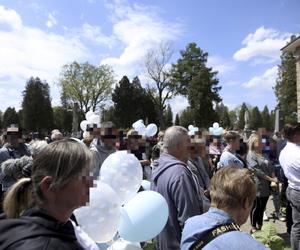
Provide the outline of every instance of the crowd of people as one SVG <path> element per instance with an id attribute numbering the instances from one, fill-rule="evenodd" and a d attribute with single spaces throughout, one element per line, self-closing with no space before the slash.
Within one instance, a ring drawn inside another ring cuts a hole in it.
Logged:
<path id="1" fill-rule="evenodd" d="M 87 235 L 83 236 L 76 231 L 78 227 L 73 211 L 78 207 L 86 205 L 89 200 L 89 188 L 93 186 L 93 180 L 98 179 L 101 165 L 110 154 L 118 150 L 126 150 L 138 158 L 143 169 L 144 178 L 151 182 L 151 190 L 158 192 L 164 197 L 168 205 L 169 213 L 166 225 L 154 241 L 158 250 L 184 249 L 269 249 L 250 235 L 262 229 L 266 207 L 269 197 L 273 195 L 274 211 L 272 218 L 286 220 L 287 230 L 291 235 L 291 244 L 293 249 L 300 249 L 300 165 L 300 123 L 286 125 L 282 137 L 279 133 L 268 135 L 253 131 L 249 138 L 245 138 L 236 131 L 227 131 L 221 136 L 214 136 L 204 131 L 198 131 L 191 137 L 186 129 L 180 126 L 172 126 L 152 137 L 147 138 L 132 129 L 126 132 L 120 131 L 110 122 L 105 122 L 98 128 L 94 127 L 85 132 L 82 139 L 67 138 L 58 130 L 53 130 L 50 136 L 43 139 L 33 139 L 25 143 L 22 139 L 22 131 L 16 125 L 8 128 L 1 137 L 0 156 L 1 207 L 0 224 L 0 249 L 97 249 L 97 245 Z M 240 232 L 240 226 L 246 222 L 250 214 L 251 232 Z"/>

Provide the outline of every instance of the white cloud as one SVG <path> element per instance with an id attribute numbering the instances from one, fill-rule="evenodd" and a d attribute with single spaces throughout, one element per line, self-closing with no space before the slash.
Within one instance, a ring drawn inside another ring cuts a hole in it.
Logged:
<path id="1" fill-rule="evenodd" d="M 223 75 L 228 73 L 234 71 L 236 67 L 235 66 L 233 63 L 226 60 L 218 56 L 208 56 L 208 60 L 207 62 L 208 66 L 212 67 L 214 71 L 218 71 L 218 74 Z"/>
<path id="2" fill-rule="evenodd" d="M 57 21 L 55 17 L 55 12 L 50 13 L 48 15 L 48 19 L 46 23 L 46 26 L 49 28 L 51 28 L 55 26 L 56 24 L 57 26 Z"/>
<path id="3" fill-rule="evenodd" d="M 106 36 L 102 31 L 100 26 L 94 26 L 87 23 L 85 23 L 81 26 L 83 27 L 79 30 L 80 36 L 85 38 L 96 43 L 103 44 L 104 44 L 111 48 L 112 47 L 115 45 L 116 45 L 115 37 L 113 36 Z"/>
<path id="4" fill-rule="evenodd" d="M 22 25 L 22 20 L 20 16 L 16 11 L 6 9 L 0 5 L 0 15 L 1 23 L 12 28 L 0 30 L 0 89 L 9 85 L 9 89 L 14 89 L 15 97 L 6 99 L 2 91 L 1 101 L 2 105 L 11 106 L 15 104 L 15 100 L 21 98 L 15 94 L 21 92 L 26 82 L 31 76 L 37 76 L 53 85 L 53 80 L 57 78 L 62 66 L 75 60 L 87 60 L 91 55 L 88 50 L 77 37 L 67 34 L 64 36 L 52 33 L 45 32 L 39 29 Z"/>
<path id="5" fill-rule="evenodd" d="M 253 63 L 256 64 L 269 63 L 273 63 L 279 60 L 281 55 L 280 49 L 285 46 L 291 34 L 289 33 L 280 32 L 274 29 L 268 29 L 263 26 L 259 28 L 253 33 L 251 33 L 243 40 L 242 44 L 245 46 L 236 52 L 235 51 L 233 58 L 238 61 L 245 61 L 254 60 Z"/>
<path id="6" fill-rule="evenodd" d="M 250 80 L 242 85 L 245 87 L 248 88 L 257 88 L 261 90 L 266 89 L 267 89 L 271 90 L 274 85 L 275 85 L 278 71 L 278 67 L 276 66 L 273 67 L 265 71 L 263 75 L 254 77 Z"/>
<path id="7" fill-rule="evenodd" d="M 169 103 L 171 107 L 173 113 L 174 115 L 174 119 L 176 114 L 181 112 L 182 111 L 187 107 L 188 107 L 188 101 L 185 97 L 181 96 L 176 96 L 171 100 L 170 99 Z"/>
<path id="8" fill-rule="evenodd" d="M 15 10 L 11 10 L 7 9 L 3 6 L 0 5 L 0 24 L 4 24 L 11 28 L 15 30 L 20 29 L 22 26 L 22 21 L 20 17 L 16 11 Z"/>
<path id="9" fill-rule="evenodd" d="M 133 6 L 126 5 L 124 1 L 114 1 L 114 3 L 109 2 L 108 6 L 112 12 L 111 18 L 113 22 L 113 35 L 124 49 L 120 56 L 116 57 L 109 57 L 104 59 L 101 63 L 103 63 L 111 65 L 119 76 L 126 74 L 130 77 L 140 74 L 139 70 L 143 64 L 144 58 L 147 51 L 148 50 L 157 46 L 162 41 L 170 41 L 174 40 L 181 35 L 181 26 L 177 23 L 168 23 L 161 19 L 157 14 L 157 10 L 152 8 L 138 5 L 131 5 Z"/>

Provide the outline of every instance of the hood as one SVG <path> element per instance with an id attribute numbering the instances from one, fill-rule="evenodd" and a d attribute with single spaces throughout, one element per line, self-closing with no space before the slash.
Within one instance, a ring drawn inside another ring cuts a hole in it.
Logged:
<path id="1" fill-rule="evenodd" d="M 186 164 L 185 163 L 178 160 L 178 159 L 171 155 L 166 153 L 162 153 L 159 158 L 160 159 L 155 160 L 153 164 L 152 177 L 152 181 L 156 184 L 158 179 L 166 170 L 174 165 L 183 164 L 181 165 L 186 166 Z"/>
<path id="2" fill-rule="evenodd" d="M 73 226 L 71 222 L 62 223 L 51 217 L 45 214 L 36 208 L 32 208 L 26 212 L 23 216 L 19 218 L 7 219 L 4 214 L 0 214 L 0 243 L 1 249 L 5 249 L 11 245 L 19 241 L 29 238 L 42 236 L 60 238 L 67 240 L 75 241 L 77 240 L 75 235 Z"/>

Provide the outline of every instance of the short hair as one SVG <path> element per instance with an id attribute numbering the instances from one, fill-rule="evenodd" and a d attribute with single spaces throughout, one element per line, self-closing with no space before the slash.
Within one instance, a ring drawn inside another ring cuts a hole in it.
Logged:
<path id="1" fill-rule="evenodd" d="M 184 136 L 188 136 L 188 130 L 181 126 L 171 126 L 173 127 L 169 127 L 165 132 L 163 142 L 163 147 L 164 151 L 168 152 L 168 150 L 178 147 L 181 143 L 182 145 L 182 140 Z"/>
<path id="2" fill-rule="evenodd" d="M 300 123 L 298 122 L 299 123 L 286 124 L 283 130 L 284 137 L 288 140 L 290 141 L 292 140 L 294 135 L 299 134 L 300 134 Z"/>
<path id="3" fill-rule="evenodd" d="M 225 132 L 223 136 L 227 143 L 230 143 L 231 140 L 235 140 L 240 138 L 239 134 L 237 132 L 233 131 L 228 131 L 226 132 Z"/>
<path id="4" fill-rule="evenodd" d="M 51 136 L 51 140 L 54 141 L 60 140 L 63 139 L 63 135 L 60 131 L 56 131 L 52 133 Z"/>
<path id="5" fill-rule="evenodd" d="M 254 202 L 256 195 L 256 188 L 250 172 L 248 169 L 242 169 L 236 166 L 230 166 L 220 170 L 216 172 L 211 181 L 210 191 L 211 201 L 212 206 L 220 209 L 224 208 L 235 209 L 241 208 L 244 204 L 247 198 L 250 203 Z"/>
<path id="6" fill-rule="evenodd" d="M 251 134 L 248 140 L 248 150 L 251 151 L 255 151 L 256 147 L 255 149 L 255 142 L 259 142 L 261 138 L 260 137 L 258 134 L 254 133 L 252 134 Z"/>
<path id="7" fill-rule="evenodd" d="M 23 156 L 23 157 L 15 159 L 9 159 L 2 163 L 1 166 L 2 173 L 6 176 L 7 176 L 16 180 L 22 177 L 22 174 L 23 168 L 27 166 L 32 164 L 32 158 L 27 156 Z"/>
<path id="8" fill-rule="evenodd" d="M 48 143 L 44 140 L 37 140 L 33 141 L 30 145 L 30 150 L 33 157 L 34 157 L 39 154 L 39 153 L 42 149 L 48 145 Z"/>
<path id="9" fill-rule="evenodd" d="M 62 140 L 56 141 L 49 144 L 44 148 L 41 151 L 34 159 L 32 168 L 31 179 L 27 178 L 22 178 L 15 184 L 13 186 L 4 199 L 3 206 L 4 211 L 7 217 L 11 218 L 18 217 L 27 209 L 34 205 L 40 205 L 44 203 L 44 197 L 40 185 L 42 178 L 46 176 L 50 176 L 53 178 L 49 189 L 58 189 L 63 187 L 74 177 L 81 174 L 84 169 L 88 169 L 92 164 L 93 154 L 86 146 L 72 139 L 64 139 Z M 22 196 L 29 196 L 32 198 L 27 201 L 18 199 Z M 28 194 L 32 193 L 32 195 Z"/>

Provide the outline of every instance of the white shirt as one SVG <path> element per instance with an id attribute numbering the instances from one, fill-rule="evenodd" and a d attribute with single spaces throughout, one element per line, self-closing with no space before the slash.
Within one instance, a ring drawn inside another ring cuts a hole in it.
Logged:
<path id="1" fill-rule="evenodd" d="M 283 149 L 280 154 L 279 159 L 280 164 L 282 167 L 285 175 L 288 180 L 289 186 L 294 189 L 299 190 L 300 190 L 300 146 L 294 143 L 288 142 L 287 143 L 287 144 Z"/>

